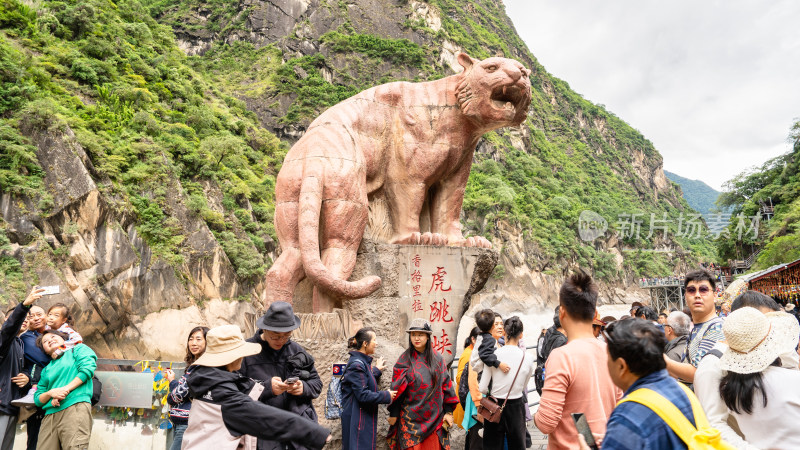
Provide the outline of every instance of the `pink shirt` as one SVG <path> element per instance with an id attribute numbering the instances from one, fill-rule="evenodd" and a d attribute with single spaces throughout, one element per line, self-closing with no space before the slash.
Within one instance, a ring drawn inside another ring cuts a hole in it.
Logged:
<path id="1" fill-rule="evenodd" d="M 539 407 L 534 417 L 536 426 L 545 434 L 549 435 L 548 448 L 554 450 L 578 448 L 577 431 L 571 413 L 584 413 L 592 432 L 598 441 L 605 434 L 607 421 L 623 392 L 614 385 L 608 373 L 606 344 L 596 339 L 581 339 L 570 341 L 565 345 L 552 351 L 545 365 L 545 381 Z"/>

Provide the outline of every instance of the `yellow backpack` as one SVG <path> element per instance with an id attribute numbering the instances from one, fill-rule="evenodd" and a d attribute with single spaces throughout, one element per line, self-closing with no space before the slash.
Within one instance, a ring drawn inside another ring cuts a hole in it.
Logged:
<path id="1" fill-rule="evenodd" d="M 697 427 L 696 429 L 679 409 L 671 402 L 651 389 L 641 388 L 636 390 L 618 402 L 618 405 L 627 401 L 639 403 L 647 407 L 657 414 L 687 445 L 689 450 L 700 450 L 711 449 L 734 450 L 733 446 L 722 440 L 719 430 L 711 427 L 694 393 L 684 385 L 679 383 L 689 399 Z"/>

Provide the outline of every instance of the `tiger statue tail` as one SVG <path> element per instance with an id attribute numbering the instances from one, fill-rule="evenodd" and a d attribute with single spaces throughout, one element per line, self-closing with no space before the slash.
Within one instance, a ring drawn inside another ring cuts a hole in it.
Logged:
<path id="1" fill-rule="evenodd" d="M 302 182 L 299 196 L 298 227 L 301 258 L 305 273 L 317 287 L 340 296 L 353 299 L 366 297 L 378 289 L 382 283 L 379 276 L 368 276 L 356 281 L 349 281 L 341 279 L 332 273 L 323 263 L 320 255 L 319 228 L 322 204 L 324 177 L 324 169 L 311 169 L 307 167 Z"/>

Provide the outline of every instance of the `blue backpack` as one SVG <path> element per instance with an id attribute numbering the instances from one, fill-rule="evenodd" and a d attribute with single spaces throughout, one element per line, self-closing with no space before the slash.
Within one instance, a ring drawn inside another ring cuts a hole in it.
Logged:
<path id="1" fill-rule="evenodd" d="M 346 364 L 333 364 L 333 375 L 330 383 L 328 387 L 327 396 L 325 402 L 325 417 L 329 420 L 335 420 L 340 419 L 343 410 L 342 403 L 342 385 L 344 373 L 346 372 Z M 360 360 L 355 359 L 354 361 L 359 361 Z"/>

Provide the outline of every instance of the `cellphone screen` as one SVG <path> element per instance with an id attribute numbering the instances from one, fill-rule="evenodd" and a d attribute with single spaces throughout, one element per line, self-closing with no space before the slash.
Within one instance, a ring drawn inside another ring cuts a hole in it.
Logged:
<path id="1" fill-rule="evenodd" d="M 593 450 L 598 450 L 597 446 L 592 433 L 588 425 L 588 423 L 583 413 L 572 413 L 572 417 L 577 429 L 578 433 L 582 435 L 586 441 L 589 447 Z"/>
<path id="2" fill-rule="evenodd" d="M 56 285 L 52 286 L 44 286 L 39 288 L 44 290 L 41 294 L 42 296 L 59 294 L 60 292 L 60 287 L 59 285 Z"/>

